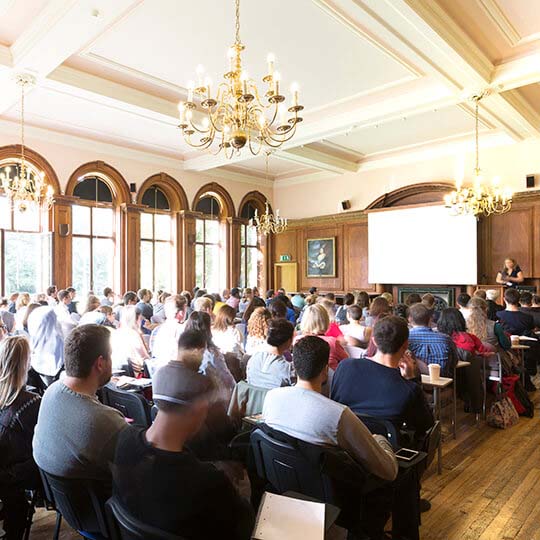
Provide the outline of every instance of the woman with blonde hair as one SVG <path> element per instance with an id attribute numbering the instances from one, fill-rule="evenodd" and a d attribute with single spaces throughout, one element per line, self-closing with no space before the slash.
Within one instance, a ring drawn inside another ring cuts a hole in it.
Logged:
<path id="1" fill-rule="evenodd" d="M 266 343 L 268 328 L 268 323 L 271 318 L 272 320 L 272 315 L 268 309 L 263 307 L 259 307 L 254 310 L 249 319 L 247 326 L 247 330 L 248 336 L 246 342 L 246 353 L 252 355 L 256 352 L 266 349 Z"/>
<path id="2" fill-rule="evenodd" d="M 479 297 L 473 295 L 467 306 L 470 311 L 470 313 L 466 320 L 467 327 L 467 331 L 473 334 L 485 344 L 489 345 L 495 349 L 500 348 L 504 350 L 509 350 L 512 344 L 500 324 L 487 318 L 488 306 L 486 301 Z"/>
<path id="3" fill-rule="evenodd" d="M 336 337 L 326 335 L 330 325 L 330 318 L 326 307 L 321 303 L 317 303 L 306 308 L 301 324 L 301 335 L 295 341 L 295 342 L 304 337 L 309 335 L 319 337 L 327 342 L 330 346 L 329 367 L 335 371 L 339 362 L 348 357 L 346 352 Z"/>
<path id="4" fill-rule="evenodd" d="M 32 456 L 32 440 L 40 406 L 40 397 L 25 390 L 30 360 L 30 344 L 24 336 L 11 336 L 3 339 L 0 344 L 0 498 L 4 505 L 4 527 L 8 539 L 23 539 L 28 509 L 28 504 L 25 494 L 25 489 L 35 489 L 39 484 L 39 474 Z"/>

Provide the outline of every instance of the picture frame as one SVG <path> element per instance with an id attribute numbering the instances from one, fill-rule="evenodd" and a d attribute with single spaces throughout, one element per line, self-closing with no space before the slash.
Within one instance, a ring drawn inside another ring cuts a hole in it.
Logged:
<path id="1" fill-rule="evenodd" d="M 336 277 L 336 237 L 329 237 L 325 238 L 310 238 L 306 240 L 306 276 L 317 278 L 332 278 Z"/>

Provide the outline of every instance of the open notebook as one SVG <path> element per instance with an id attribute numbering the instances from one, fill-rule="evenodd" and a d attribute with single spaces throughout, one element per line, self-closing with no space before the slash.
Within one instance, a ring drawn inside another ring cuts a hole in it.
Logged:
<path id="1" fill-rule="evenodd" d="M 323 540 L 325 532 L 325 505 L 321 503 L 302 500 L 266 492 L 263 497 L 259 510 L 252 538 L 256 540 Z"/>

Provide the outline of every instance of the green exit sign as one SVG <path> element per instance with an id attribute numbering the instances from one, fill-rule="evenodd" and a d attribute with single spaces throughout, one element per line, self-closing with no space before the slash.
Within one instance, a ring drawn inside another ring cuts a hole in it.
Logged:
<path id="1" fill-rule="evenodd" d="M 287 262 L 291 260 L 291 256 L 289 255 L 281 255 L 280 257 L 280 261 L 283 262 Z"/>

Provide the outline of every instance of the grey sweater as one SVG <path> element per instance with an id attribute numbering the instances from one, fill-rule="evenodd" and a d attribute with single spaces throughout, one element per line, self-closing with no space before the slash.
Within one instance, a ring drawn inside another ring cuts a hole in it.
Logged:
<path id="1" fill-rule="evenodd" d="M 249 359 L 246 370 L 247 382 L 252 385 L 263 388 L 270 389 L 294 384 L 296 378 L 292 362 L 288 362 L 284 356 L 275 354 L 267 350 L 257 352 Z"/>
<path id="2" fill-rule="evenodd" d="M 33 440 L 33 455 L 38 466 L 50 474 L 71 478 L 82 478 L 102 480 L 111 480 L 110 464 L 113 460 L 118 435 L 127 425 L 123 416 L 119 411 L 101 404 L 97 399 L 73 391 L 58 380 L 48 388 L 43 397 Z"/>

